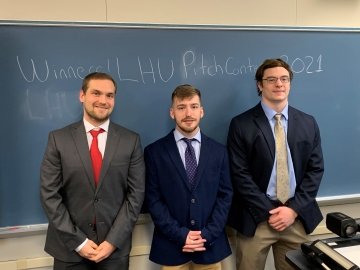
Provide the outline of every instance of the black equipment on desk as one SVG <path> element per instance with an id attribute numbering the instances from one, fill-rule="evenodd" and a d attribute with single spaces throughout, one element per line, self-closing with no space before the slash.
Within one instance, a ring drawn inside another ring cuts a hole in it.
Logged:
<path id="1" fill-rule="evenodd" d="M 360 231 L 358 221 L 359 223 L 359 219 L 354 219 L 342 213 L 338 212 L 331 212 L 333 213 L 328 213 L 326 217 L 326 225 L 328 229 L 339 236 L 343 238 L 350 238 L 356 235 L 357 232 Z"/>
<path id="2" fill-rule="evenodd" d="M 307 257 L 309 259 L 319 265 L 324 269 L 329 270 L 359 270 L 360 268 L 355 264 L 342 255 L 336 251 L 326 243 L 320 240 L 316 240 L 310 244 L 308 243 L 303 243 L 301 246 L 302 251 Z"/>

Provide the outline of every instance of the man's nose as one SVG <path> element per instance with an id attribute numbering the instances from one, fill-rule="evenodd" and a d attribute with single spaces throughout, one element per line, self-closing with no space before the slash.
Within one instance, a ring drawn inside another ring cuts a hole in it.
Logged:
<path id="1" fill-rule="evenodd" d="M 100 101 L 98 102 L 105 103 L 106 103 L 106 96 L 104 95 L 100 95 L 98 100 Z"/>

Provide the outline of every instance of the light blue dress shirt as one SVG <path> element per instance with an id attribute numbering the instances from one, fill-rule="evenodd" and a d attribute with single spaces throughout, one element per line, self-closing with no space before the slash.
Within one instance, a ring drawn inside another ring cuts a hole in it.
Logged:
<path id="1" fill-rule="evenodd" d="M 185 137 L 185 136 L 181 134 L 178 130 L 175 129 L 174 132 L 174 137 L 184 166 L 185 168 L 185 151 L 187 146 L 186 142 L 181 139 Z M 196 157 L 197 163 L 198 165 L 199 161 L 200 151 L 201 143 L 201 136 L 200 129 L 195 135 L 193 138 L 187 138 L 190 139 L 197 139 L 191 142 L 194 149 Z"/>
<path id="2" fill-rule="evenodd" d="M 289 171 L 290 191 L 289 198 L 292 198 L 294 196 L 296 187 L 296 180 L 295 176 L 293 163 L 289 147 L 287 140 L 288 116 L 288 106 L 287 104 L 281 113 L 282 114 L 281 121 L 285 131 L 286 137 L 288 164 Z M 277 200 L 276 191 L 276 155 L 275 158 L 274 163 L 269 183 L 267 190 L 267 196 L 272 200 Z M 267 106 L 261 101 L 261 105 L 270 124 L 274 137 L 275 139 L 274 129 L 276 119 L 273 117 L 278 113 Z"/>

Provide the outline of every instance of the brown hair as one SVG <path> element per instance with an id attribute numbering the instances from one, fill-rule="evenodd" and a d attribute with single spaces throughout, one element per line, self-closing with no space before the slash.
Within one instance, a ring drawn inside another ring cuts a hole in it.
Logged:
<path id="1" fill-rule="evenodd" d="M 92 80 L 108 80 L 112 81 L 115 87 L 115 92 L 116 94 L 117 86 L 116 82 L 112 77 L 112 76 L 106 73 L 96 72 L 95 72 L 88 74 L 83 80 L 82 85 L 82 89 L 84 92 L 85 93 L 87 91 L 89 82 Z"/>
<path id="2" fill-rule="evenodd" d="M 194 96 L 198 96 L 201 103 L 201 95 L 200 90 L 199 90 L 193 86 L 188 84 L 184 84 L 176 87 L 172 94 L 171 100 L 172 98 L 172 103 L 173 103 L 175 98 L 180 98 L 178 99 L 182 100 L 186 98 L 190 98 Z"/>

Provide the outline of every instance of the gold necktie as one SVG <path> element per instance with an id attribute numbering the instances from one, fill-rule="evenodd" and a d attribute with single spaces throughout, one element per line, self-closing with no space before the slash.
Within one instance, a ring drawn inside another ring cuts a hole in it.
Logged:
<path id="1" fill-rule="evenodd" d="M 277 186 L 277 198 L 280 202 L 284 203 L 288 200 L 289 196 L 289 178 L 287 158 L 287 151 L 285 134 L 284 129 L 281 122 L 281 114 L 276 114 L 275 117 L 276 122 L 274 130 L 275 135 L 276 149 L 276 158 L 277 162 L 276 164 Z"/>

